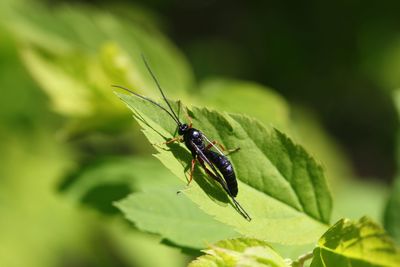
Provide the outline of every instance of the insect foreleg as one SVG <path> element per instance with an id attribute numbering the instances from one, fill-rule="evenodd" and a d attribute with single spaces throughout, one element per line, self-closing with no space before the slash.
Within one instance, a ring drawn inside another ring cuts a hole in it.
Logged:
<path id="1" fill-rule="evenodd" d="M 181 136 L 177 136 L 179 137 L 176 137 L 167 141 L 162 143 L 162 144 L 166 145 L 164 144 L 169 144 L 177 141 L 182 142 L 182 140 L 183 140 Z"/>

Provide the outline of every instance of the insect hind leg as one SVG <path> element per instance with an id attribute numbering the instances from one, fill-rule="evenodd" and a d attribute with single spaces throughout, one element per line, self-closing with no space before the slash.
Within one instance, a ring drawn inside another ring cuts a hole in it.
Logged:
<path id="1" fill-rule="evenodd" d="M 240 151 L 240 147 L 233 149 L 229 149 L 225 148 L 222 144 L 215 140 L 213 141 L 207 145 L 205 149 L 208 150 L 212 147 L 217 145 L 224 153 L 225 155 L 229 155 L 230 154 L 238 151 L 239 149 Z M 225 153 L 226 152 L 228 153 Z"/>
<path id="2" fill-rule="evenodd" d="M 248 221 L 251 221 L 251 217 L 249 215 L 245 210 L 239 203 L 232 195 L 226 185 L 222 184 L 222 185 L 224 189 L 227 193 L 231 199 L 234 205 L 236 210 Z M 206 172 L 207 174 L 220 183 L 221 183 L 219 178 L 206 167 L 204 163 L 199 158 L 199 161 L 201 165 Z"/>

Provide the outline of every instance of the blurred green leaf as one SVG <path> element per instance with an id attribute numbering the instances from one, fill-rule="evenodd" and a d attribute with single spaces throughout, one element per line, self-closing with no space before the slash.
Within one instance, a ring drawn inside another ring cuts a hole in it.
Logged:
<path id="1" fill-rule="evenodd" d="M 159 163 L 148 158 L 138 157 L 114 157 L 100 158 L 69 175 L 66 178 L 61 186 L 62 190 L 67 192 L 69 197 L 75 200 L 95 208 L 100 211 L 107 213 L 114 213 L 118 211 L 112 204 L 113 202 L 124 198 L 131 193 L 135 191 L 141 191 L 149 189 L 167 187 L 178 184 L 175 177 Z"/>
<path id="2" fill-rule="evenodd" d="M 339 221 L 328 230 L 320 239 L 317 247 L 314 251 L 314 257 L 310 267 L 328 267 L 332 266 L 336 267 L 347 266 L 390 266 L 395 267 L 400 265 L 400 250 L 396 248 L 393 242 L 381 227 L 366 217 L 362 217 L 358 222 L 353 222 L 347 219 L 343 219 Z"/>
<path id="3" fill-rule="evenodd" d="M 391 195 L 388 201 L 385 212 L 384 217 L 385 228 L 393 237 L 400 245 L 400 177 L 395 180 L 394 186 L 392 190 Z"/>
<path id="4" fill-rule="evenodd" d="M 400 113 L 400 89 L 396 89 L 398 90 L 394 90 L 393 95 L 393 100 L 398 113 L 399 115 Z"/>
<path id="5" fill-rule="evenodd" d="M 153 233 L 157 233 L 175 244 L 185 247 L 198 248 L 204 248 L 207 243 L 212 243 L 222 239 L 231 238 L 238 235 L 232 228 L 219 222 L 214 220 L 211 216 L 206 214 L 184 195 L 177 195 L 177 187 L 161 189 L 155 189 L 146 192 L 134 193 L 127 198 L 116 203 L 116 205 L 125 215 L 127 219 L 133 222 L 140 230 Z"/>
<path id="6" fill-rule="evenodd" d="M 382 222 L 382 215 L 386 203 L 388 192 L 387 186 L 379 182 L 365 181 L 360 181 L 355 179 L 341 180 L 340 184 L 335 186 L 335 190 L 333 193 L 334 204 L 332 218 L 335 221 L 344 218 L 355 220 L 367 214 L 368 217 L 378 222 Z"/>
<path id="7" fill-rule="evenodd" d="M 156 94 L 154 83 L 148 73 L 141 59 L 141 52 L 147 57 L 159 79 L 172 95 L 178 95 L 183 99 L 187 91 L 193 87 L 193 79 L 191 71 L 183 56 L 170 42 L 151 26 L 142 25 L 143 19 L 136 22 L 134 18 L 124 19 L 110 13 L 82 6 L 56 6 L 51 11 L 35 2 L 28 6 L 25 1 L 8 2 L 4 12 L 6 19 L 1 21 L 15 37 L 19 41 L 22 58 L 30 72 L 41 87 L 51 98 L 54 110 L 72 119 L 65 133 L 83 132 L 94 129 L 100 129 L 115 130 L 115 124 L 126 125 L 126 112 L 112 95 L 110 88 L 111 84 L 120 84 L 149 95 Z"/>
<path id="8" fill-rule="evenodd" d="M 270 89 L 255 83 L 236 80 L 216 79 L 209 79 L 202 83 L 198 92 L 200 93 L 195 95 L 200 99 L 202 104 L 212 108 L 218 108 L 229 112 L 238 113 L 244 113 L 250 116 L 258 119 L 266 125 L 272 125 L 277 128 L 284 131 L 288 131 L 290 127 L 289 112 L 289 107 L 286 101 L 281 96 Z"/>
<path id="9" fill-rule="evenodd" d="M 370 69 L 369 70 L 368 75 L 373 77 L 381 84 L 383 88 L 391 90 L 400 86 L 399 72 L 400 62 L 400 43 L 397 32 L 396 34 L 390 37 L 393 37 L 384 41 L 384 46 L 380 51 L 376 51 L 373 55 L 369 55 L 374 61 L 367 65 Z M 382 32 L 379 32 L 380 36 L 382 36 Z"/>
<path id="10" fill-rule="evenodd" d="M 326 176 L 333 192 L 337 189 L 341 190 L 340 188 L 342 181 L 346 181 L 355 177 L 354 173 L 351 166 L 350 161 L 347 157 L 345 152 L 341 148 L 334 138 L 323 128 L 315 113 L 303 107 L 296 106 L 292 109 L 291 116 L 292 126 L 295 140 L 300 143 L 313 155 L 317 155 L 326 171 Z"/>
<path id="11" fill-rule="evenodd" d="M 28 136 L 20 135 L 15 132 L 1 133 L 1 144 L 2 149 L 0 173 L 0 212 L 7 215 L 0 220 L 0 265 L 13 267 L 22 266 L 57 266 L 67 254 L 78 261 L 82 260 L 93 263 L 95 258 L 91 258 L 96 248 L 90 245 L 90 238 L 95 230 L 90 216 L 82 213 L 66 202 L 61 200 L 54 190 L 57 180 L 65 170 L 70 161 L 67 148 L 55 140 L 53 135 L 49 132 L 41 130 L 40 132 L 31 131 Z M 103 260 L 108 256 L 104 255 Z"/>
<path id="12" fill-rule="evenodd" d="M 151 235 L 134 229 L 123 221 L 123 222 L 117 218 L 117 220 L 104 220 L 104 229 L 110 236 L 111 240 L 115 246 L 115 252 L 124 258 L 127 262 L 124 266 L 155 267 L 176 267 L 185 266 L 190 259 L 180 251 L 175 248 L 167 246 L 161 243 L 161 238 L 155 235 Z M 116 266 L 117 262 L 115 259 L 111 264 L 111 266 Z"/>
<path id="13" fill-rule="evenodd" d="M 313 155 L 317 155 L 326 171 L 326 175 L 332 192 L 334 205 L 333 210 L 332 219 L 336 221 L 343 218 L 357 219 L 367 214 L 371 218 L 380 223 L 387 196 L 387 187 L 382 183 L 357 179 L 355 174 L 346 155 L 339 145 L 321 126 L 315 113 L 302 107 L 297 106 L 293 109 L 292 118 L 296 141 L 300 142 Z"/>
<path id="14" fill-rule="evenodd" d="M 35 267 L 58 266 L 107 266 L 169 267 L 184 266 L 187 259 L 178 251 L 161 244 L 159 238 L 135 231 L 122 220 L 111 220 L 78 208 L 59 195 L 56 190 L 59 180 L 72 165 L 75 160 L 70 146 L 59 141 L 54 131 L 54 126 L 59 124 L 60 118 L 50 113 L 46 108 L 45 99 L 24 68 L 16 51 L 16 45 L 9 34 L 4 32 L 0 24 L 0 34 L 2 41 L 0 45 L 0 82 L 2 90 L 0 101 L 0 144 L 1 150 L 0 159 L 0 212 L 4 215 L 0 221 L 0 266 L 14 267 L 27 266 Z M 154 253 L 158 257 L 151 257 Z"/>
<path id="15" fill-rule="evenodd" d="M 394 238 L 400 244 L 400 174 L 399 176 L 400 170 L 400 136 L 398 133 L 397 140 L 397 168 L 398 168 L 396 177 L 392 188 L 391 193 L 387 202 L 385 211 L 384 216 L 384 224 L 386 229 Z M 397 110 L 397 115 L 400 119 L 400 89 L 398 89 L 393 92 L 393 101 Z"/>
<path id="16" fill-rule="evenodd" d="M 280 255 L 275 252 L 268 244 L 260 240 L 240 238 L 238 239 L 226 240 L 220 241 L 215 244 L 209 246 L 209 249 L 205 250 L 206 255 L 200 257 L 190 263 L 188 267 L 232 267 L 236 266 L 251 267 L 282 267 L 289 266 Z"/>
<path id="17" fill-rule="evenodd" d="M 21 128 L 22 132 L 30 130 L 36 126 L 35 123 L 42 120 L 49 124 L 49 122 L 53 122 L 45 108 L 45 100 L 38 90 L 38 86 L 33 82 L 28 73 L 20 62 L 16 48 L 16 43 L 11 39 L 11 35 L 5 31 L 1 25 L 0 26 L 0 55 L 0 86 L 1 90 L 0 113 L 1 130 L 17 130 Z M 42 124 L 37 123 L 42 128 Z"/>
<path id="18" fill-rule="evenodd" d="M 229 203 L 229 199 L 225 192 L 198 169 L 194 176 L 195 183 L 188 189 L 183 192 L 202 209 L 220 221 L 232 226 L 241 234 L 273 242 L 294 244 L 311 242 L 320 236 L 328 224 L 331 208 L 331 198 L 320 166 L 300 146 L 295 144 L 282 133 L 270 127 L 266 127 L 254 120 L 238 115 L 230 115 L 206 109 L 193 108 L 190 113 L 196 127 L 204 131 L 211 140 L 220 140 L 225 147 L 232 148 L 239 146 L 242 150 L 230 155 L 238 178 L 240 192 L 237 199 L 254 220 L 247 222 L 233 207 L 225 208 Z M 171 137 L 177 129 L 173 120 L 164 112 L 151 104 L 133 96 L 119 94 L 119 96 L 132 110 L 136 119 L 144 130 L 146 137 L 154 144 L 159 144 Z M 187 180 L 184 176 L 185 168 L 190 162 L 191 156 L 185 148 L 173 143 L 168 150 L 157 145 L 154 146 L 158 152 L 157 157 L 177 176 L 183 181 Z"/>

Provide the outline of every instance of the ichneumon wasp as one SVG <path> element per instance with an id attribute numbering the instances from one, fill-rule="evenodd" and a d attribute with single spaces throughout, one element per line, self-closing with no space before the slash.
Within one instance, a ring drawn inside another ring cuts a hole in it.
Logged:
<path id="1" fill-rule="evenodd" d="M 216 180 L 223 188 L 231 199 L 235 207 L 244 218 L 249 221 L 252 220 L 248 214 L 238 202 L 235 198 L 238 193 L 238 187 L 235 173 L 232 165 L 227 156 L 220 150 L 225 150 L 224 146 L 217 147 L 218 143 L 215 141 L 210 141 L 203 132 L 192 127 L 192 123 L 190 118 L 188 115 L 189 124 L 181 122 L 168 101 L 155 75 L 149 65 L 144 56 L 142 54 L 142 58 L 147 69 L 155 83 L 168 107 L 169 110 L 152 100 L 146 97 L 136 93 L 122 86 L 116 85 L 112 85 L 114 87 L 122 89 L 157 106 L 166 112 L 177 124 L 179 136 L 163 143 L 166 144 L 178 141 L 184 142 L 186 147 L 188 148 L 192 155 L 190 174 L 188 184 L 189 185 L 193 178 L 194 168 L 197 161 L 209 176 Z M 212 146 L 217 152 L 211 150 Z M 238 150 L 238 149 L 231 151 L 232 152 Z"/>

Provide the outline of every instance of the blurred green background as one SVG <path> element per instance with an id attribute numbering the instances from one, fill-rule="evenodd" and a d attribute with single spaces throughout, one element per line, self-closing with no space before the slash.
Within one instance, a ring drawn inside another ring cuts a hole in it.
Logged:
<path id="1" fill-rule="evenodd" d="M 334 220 L 343 217 L 357 218 L 366 214 L 383 223 L 383 212 L 390 193 L 389 188 L 397 174 L 397 153 L 398 117 L 393 96 L 400 83 L 400 18 L 397 13 L 400 3 L 393 1 L 359 1 L 303 2 L 251 1 L 243 2 L 221 1 L 44 1 L 3 0 L 0 4 L 0 196 L 0 266 L 183 266 L 199 252 L 188 248 L 179 248 L 155 234 L 143 233 L 127 222 L 112 204 L 130 193 L 170 183 L 169 174 L 151 155 L 153 151 L 142 136 L 129 111 L 112 92 L 110 84 L 122 84 L 151 97 L 158 97 L 157 92 L 140 59 L 140 52 L 146 55 L 170 98 L 193 104 L 249 114 L 284 131 L 307 148 L 325 167 L 335 199 Z M 150 174 L 153 179 L 141 179 L 149 169 L 160 170 Z M 389 224 L 388 229 L 399 237 L 399 229 Z M 398 205 L 392 196 L 389 208 Z M 387 212 L 385 218 L 398 215 Z"/>

